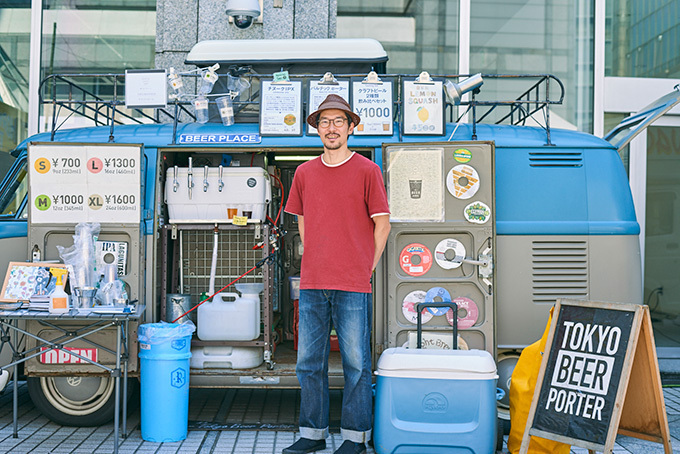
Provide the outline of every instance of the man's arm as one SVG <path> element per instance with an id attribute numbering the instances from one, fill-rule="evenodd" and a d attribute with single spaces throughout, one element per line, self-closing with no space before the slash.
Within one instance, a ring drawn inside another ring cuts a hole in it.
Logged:
<path id="1" fill-rule="evenodd" d="M 372 269 L 374 271 L 384 250 L 391 227 L 389 220 L 389 215 L 385 214 L 386 215 L 377 215 L 372 218 L 375 225 L 374 228 L 374 241 L 375 251 Z"/>
<path id="2" fill-rule="evenodd" d="M 297 215 L 298 223 L 298 228 L 300 236 L 303 246 L 304 248 L 304 219 L 302 215 Z"/>

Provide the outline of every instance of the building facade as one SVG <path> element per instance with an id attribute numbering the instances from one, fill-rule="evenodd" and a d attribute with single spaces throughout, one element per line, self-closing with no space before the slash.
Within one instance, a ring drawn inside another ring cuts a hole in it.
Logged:
<path id="1" fill-rule="evenodd" d="M 376 0 L 262 0 L 262 19 L 245 31 L 229 25 L 222 0 L 11 0 L 0 3 L 0 168 L 6 168 L 11 160 L 7 152 L 30 133 L 45 129 L 48 111 L 38 109 L 37 92 L 41 78 L 52 73 L 121 73 L 126 69 L 184 67 L 184 59 L 195 42 L 212 39 L 343 38 L 376 38 L 389 53 L 388 72 L 417 74 L 424 70 L 439 75 L 486 73 L 552 73 L 563 82 L 567 92 L 563 104 L 550 111 L 553 126 L 580 130 L 602 136 L 622 119 L 673 89 L 680 79 L 680 0 Z M 660 354 L 680 356 L 680 336 L 674 335 L 680 326 L 680 206 L 680 110 L 677 106 L 634 140 L 621 155 L 629 175 L 639 223 L 645 287 L 641 298 L 652 309 Z M 508 97 L 517 90 L 486 82 L 478 99 Z M 110 95 L 111 84 L 93 84 L 89 89 L 104 96 Z"/>

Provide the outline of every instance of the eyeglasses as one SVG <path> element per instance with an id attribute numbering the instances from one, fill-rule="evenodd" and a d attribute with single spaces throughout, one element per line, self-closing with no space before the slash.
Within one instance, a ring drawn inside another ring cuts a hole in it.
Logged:
<path id="1" fill-rule="evenodd" d="M 347 122 L 347 118 L 342 117 L 338 117 L 331 120 L 329 119 L 322 119 L 318 121 L 318 127 L 321 128 L 328 128 L 332 122 L 335 127 L 341 127 Z"/>

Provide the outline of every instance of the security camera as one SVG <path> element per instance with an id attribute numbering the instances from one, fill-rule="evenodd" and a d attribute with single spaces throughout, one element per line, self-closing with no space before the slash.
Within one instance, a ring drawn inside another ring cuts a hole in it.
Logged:
<path id="1" fill-rule="evenodd" d="M 226 14 L 232 18 L 235 26 L 240 29 L 246 29 L 250 27 L 254 21 L 261 13 L 260 5 L 258 0 L 227 0 L 226 5 Z"/>

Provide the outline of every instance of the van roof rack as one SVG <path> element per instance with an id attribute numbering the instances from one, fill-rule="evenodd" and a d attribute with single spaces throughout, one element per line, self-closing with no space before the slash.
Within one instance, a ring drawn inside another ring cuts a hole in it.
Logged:
<path id="1" fill-rule="evenodd" d="M 175 130 L 178 123 L 196 121 L 190 101 L 197 95 L 189 94 L 170 101 L 166 109 L 129 109 L 124 106 L 125 74 L 53 74 L 42 80 L 40 88 L 40 102 L 45 110 L 49 108 L 51 138 L 74 114 L 88 119 L 96 126 L 110 126 L 110 141 L 114 141 L 114 125 L 157 123 L 173 123 Z M 472 125 L 472 139 L 476 140 L 476 124 L 481 123 L 524 125 L 530 118 L 546 131 L 546 144 L 551 146 L 550 127 L 550 106 L 563 103 L 565 91 L 562 83 L 555 75 L 545 74 L 502 75 L 492 74 L 481 74 L 487 86 L 508 83 L 522 86 L 520 94 L 512 99 L 486 99 L 483 88 L 472 92 L 469 99 L 461 102 L 462 110 L 447 102 L 445 114 L 447 122 L 458 122 L 470 113 L 469 121 Z M 247 91 L 234 100 L 234 109 L 237 122 L 251 122 L 259 120 L 260 81 L 273 79 L 273 74 L 258 74 L 249 72 L 247 66 L 238 68 L 236 74 L 246 79 L 249 84 Z M 379 74 L 382 80 L 394 81 L 394 119 L 400 118 L 402 100 L 402 81 L 414 80 L 419 76 L 412 74 Z M 222 76 L 208 97 L 213 99 L 229 92 Z M 319 80 L 323 74 L 290 74 L 292 80 Z M 469 75 L 430 75 L 433 80 L 464 79 Z M 336 79 L 364 79 L 367 74 L 335 74 Z M 199 78 L 200 74 L 194 71 L 189 73 L 181 73 L 182 77 Z M 59 114 L 63 111 L 69 112 L 63 120 Z M 538 119 L 536 114 L 543 112 L 543 119 Z M 302 99 L 305 107 L 308 100 Z"/>

